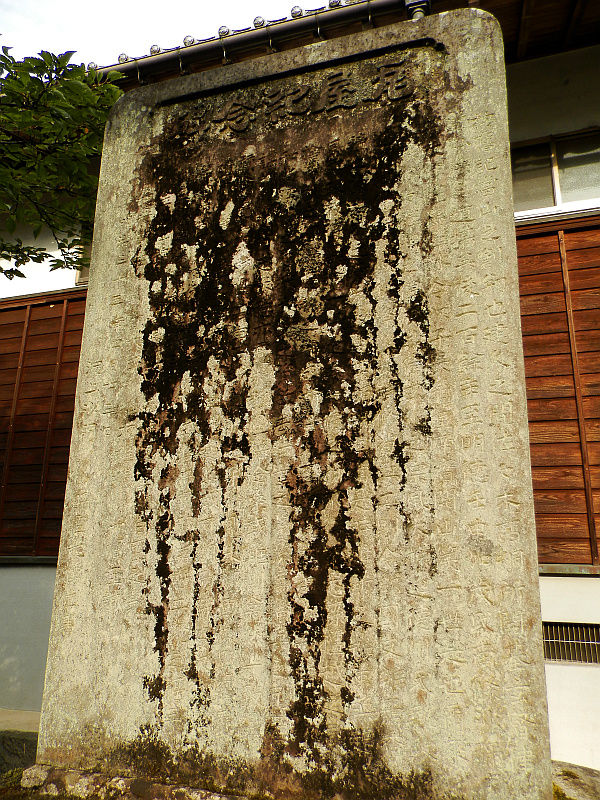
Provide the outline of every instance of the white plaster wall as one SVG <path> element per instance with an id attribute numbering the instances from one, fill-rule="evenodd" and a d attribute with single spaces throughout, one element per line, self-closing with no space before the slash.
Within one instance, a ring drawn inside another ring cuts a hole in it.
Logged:
<path id="1" fill-rule="evenodd" d="M 549 622 L 574 622 L 600 624 L 600 577 L 570 577 L 540 576 L 540 591 L 542 614 L 542 620 Z"/>
<path id="2" fill-rule="evenodd" d="M 550 732 L 551 758 L 600 770 L 600 666 L 596 665 L 560 663 L 546 663 L 546 671 Z"/>
<path id="3" fill-rule="evenodd" d="M 507 66 L 507 80 L 510 138 L 512 142 L 517 142 L 600 126 L 600 45 Z"/>
<path id="4" fill-rule="evenodd" d="M 4 274 L 0 274 L 0 299 L 59 290 L 74 287 L 76 280 L 76 271 L 69 269 L 59 269 L 52 271 L 46 263 L 31 263 L 20 268 L 25 275 L 25 278 L 16 277 L 9 280 Z M 41 233 L 37 239 L 25 230 L 19 230 L 15 233 L 27 244 L 47 248 L 52 254 L 57 255 L 58 251 L 52 250 L 52 239 L 50 233 Z M 12 265 L 10 261 L 1 260 L 0 265 L 5 268 Z"/>
<path id="5" fill-rule="evenodd" d="M 57 291 L 75 286 L 75 272 L 67 269 L 60 269 L 51 272 L 48 267 L 42 264 L 31 264 L 21 268 L 27 277 L 8 280 L 5 275 L 0 275 L 0 298 L 8 298 L 39 293 Z"/>
<path id="6" fill-rule="evenodd" d="M 546 677 L 549 717 L 551 754 L 553 759 L 577 764 L 600 770 L 600 665 L 546 662 Z M 540 591 L 543 621 L 562 622 L 600 623 L 600 577 L 569 577 L 541 576 L 540 581 Z"/>
<path id="7" fill-rule="evenodd" d="M 54 566 L 0 565 L 0 663 L 0 709 L 15 709 L 29 711 L 39 711 L 41 706 L 54 584 L 56 570 Z"/>

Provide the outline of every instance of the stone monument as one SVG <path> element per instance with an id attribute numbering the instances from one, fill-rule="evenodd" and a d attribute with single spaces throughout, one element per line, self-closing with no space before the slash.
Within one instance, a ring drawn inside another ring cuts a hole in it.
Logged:
<path id="1" fill-rule="evenodd" d="M 37 763 L 116 774 L 151 775 L 226 793 L 281 798 L 419 797 L 518 800 L 549 797 L 549 756 L 508 147 L 502 42 L 498 23 L 483 11 L 465 10 L 363 32 L 133 90 L 115 106 L 106 135 Z"/>

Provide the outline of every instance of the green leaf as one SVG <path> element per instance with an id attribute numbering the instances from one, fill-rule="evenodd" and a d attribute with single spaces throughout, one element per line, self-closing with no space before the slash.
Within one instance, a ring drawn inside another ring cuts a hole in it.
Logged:
<path id="1" fill-rule="evenodd" d="M 113 83 L 122 76 L 116 71 L 102 77 L 80 65 L 70 63 L 74 50 L 56 56 L 45 49 L 37 56 L 16 61 L 9 53 L 10 48 L 3 45 L 0 57 L 0 210 L 3 227 L 9 242 L 0 237 L 0 258 L 11 260 L 14 267 L 3 269 L 0 265 L 0 273 L 17 275 L 19 267 L 30 261 L 40 263 L 49 259 L 51 266 L 72 268 L 83 262 L 82 240 L 77 232 L 92 229 L 97 178 L 94 173 L 98 166 L 105 122 L 110 108 L 122 91 Z M 50 230 L 60 249 L 60 257 L 50 256 L 44 248 L 25 245 L 13 237 L 18 223 L 28 226 L 35 237 L 45 228 Z"/>
<path id="2" fill-rule="evenodd" d="M 75 53 L 77 51 L 66 51 L 66 52 L 58 56 L 58 62 L 61 67 L 66 67 Z"/>

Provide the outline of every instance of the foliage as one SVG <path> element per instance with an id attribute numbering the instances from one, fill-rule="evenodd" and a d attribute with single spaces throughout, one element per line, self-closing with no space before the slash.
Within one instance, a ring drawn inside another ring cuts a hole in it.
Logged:
<path id="1" fill-rule="evenodd" d="M 20 787 L 23 770 L 22 768 L 16 768 L 0 774 L 0 788 L 11 788 Z"/>
<path id="2" fill-rule="evenodd" d="M 113 83 L 119 76 L 118 71 L 105 75 L 81 65 L 69 64 L 74 52 L 57 55 L 44 51 L 38 55 L 18 61 L 10 55 L 10 48 L 3 46 L 0 58 L 0 232 L 0 259 L 14 260 L 14 267 L 0 267 L 0 271 L 10 278 L 23 275 L 19 268 L 29 261 L 40 263 L 47 260 L 52 269 L 63 267 L 75 268 L 85 264 L 84 251 L 90 239 L 98 180 L 97 167 L 102 145 L 104 127 L 109 110 L 122 91 Z M 36 239 L 43 230 L 51 231 L 58 256 L 50 256 L 44 247 L 26 244 L 14 234 L 21 227 L 31 229 Z"/>

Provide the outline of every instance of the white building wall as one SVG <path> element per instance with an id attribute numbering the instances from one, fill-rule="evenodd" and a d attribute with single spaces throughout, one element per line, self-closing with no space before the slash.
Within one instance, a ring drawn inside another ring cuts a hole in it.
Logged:
<path id="1" fill-rule="evenodd" d="M 0 274 L 0 299 L 39 293 L 44 292 L 50 292 L 75 287 L 75 271 L 69 269 L 49 270 L 44 264 L 33 264 L 21 268 L 27 277 L 9 280 L 6 276 Z"/>
<path id="2" fill-rule="evenodd" d="M 27 711 L 39 711 L 41 704 L 56 567 L 49 565 L 14 565 L 0 564 L 0 663 L 0 728 L 4 709 L 15 709 Z"/>
<path id="3" fill-rule="evenodd" d="M 549 622 L 574 622 L 600 624 L 600 577 L 594 576 L 574 577 L 540 576 L 540 591 L 543 620 Z"/>
<path id="4" fill-rule="evenodd" d="M 44 263 L 32 263 L 19 268 L 27 276 L 23 278 L 17 277 L 10 279 L 0 273 L 0 299 L 60 290 L 75 287 L 77 271 L 70 269 L 59 269 L 51 271 L 48 265 Z M 36 239 L 26 231 L 20 229 L 16 234 L 27 244 L 46 248 L 56 256 L 59 251 L 52 251 L 53 241 L 49 233 L 43 233 Z M 0 265 L 5 268 L 12 266 L 11 262 L 1 260 Z"/>
<path id="5" fill-rule="evenodd" d="M 566 663 L 546 663 L 546 677 L 550 731 L 550 743 L 552 759 L 576 764 L 600 770 L 600 665 Z"/>
<path id="6" fill-rule="evenodd" d="M 551 754 L 553 759 L 573 763 L 600 770 L 600 664 L 591 664 L 546 662 L 546 676 L 550 731 Z M 540 581 L 542 620 L 549 622 L 574 622 L 600 624 L 600 577 L 571 577 L 541 576 Z"/>
<path id="7" fill-rule="evenodd" d="M 600 126 L 600 45 L 551 56 L 507 65 L 508 105 L 510 136 L 512 142 L 519 142 L 577 131 Z"/>

